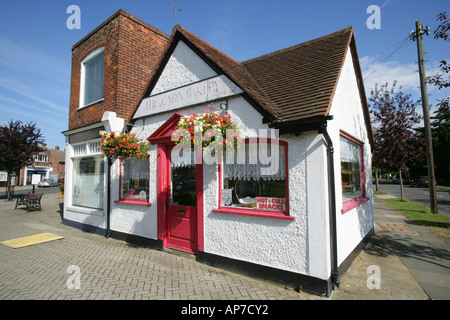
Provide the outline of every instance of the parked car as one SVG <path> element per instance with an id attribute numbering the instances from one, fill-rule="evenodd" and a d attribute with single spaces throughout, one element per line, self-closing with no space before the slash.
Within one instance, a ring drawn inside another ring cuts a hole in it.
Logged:
<path id="1" fill-rule="evenodd" d="M 397 175 L 392 178 L 393 183 L 398 184 L 400 184 L 400 180 L 399 175 L 398 177 Z M 408 178 L 403 177 L 403 184 L 409 184 L 409 182 L 410 182 Z"/>
<path id="2" fill-rule="evenodd" d="M 58 183 L 55 179 L 43 179 L 45 180 L 41 180 L 38 184 L 38 187 L 52 187 L 60 185 Z"/>
<path id="3" fill-rule="evenodd" d="M 58 184 L 64 184 L 64 177 L 60 178 L 57 180 Z"/>
<path id="4" fill-rule="evenodd" d="M 423 186 L 424 187 L 428 187 L 429 185 L 429 180 L 427 176 L 419 176 L 412 179 L 411 183 L 411 187 L 419 187 Z M 437 183 L 435 180 L 435 184 Z"/>

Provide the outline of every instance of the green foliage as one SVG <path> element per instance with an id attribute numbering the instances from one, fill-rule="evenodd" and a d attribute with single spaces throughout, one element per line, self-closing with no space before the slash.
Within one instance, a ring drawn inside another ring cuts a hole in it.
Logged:
<path id="1" fill-rule="evenodd" d="M 8 185 L 7 200 L 11 200 L 10 175 L 25 166 L 32 164 L 34 155 L 38 154 L 42 149 L 40 146 L 44 141 L 42 134 L 35 124 L 31 122 L 24 124 L 20 121 L 11 121 L 6 125 L 0 126 L 0 170 L 4 170 L 8 172 Z"/>

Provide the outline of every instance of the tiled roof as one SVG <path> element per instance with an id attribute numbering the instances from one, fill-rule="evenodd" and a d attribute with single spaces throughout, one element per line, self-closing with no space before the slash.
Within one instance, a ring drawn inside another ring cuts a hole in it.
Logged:
<path id="1" fill-rule="evenodd" d="M 177 33 L 181 34 L 191 43 L 198 54 L 203 55 L 212 63 L 218 73 L 224 73 L 234 81 L 248 96 L 253 101 L 265 111 L 267 122 L 271 122 L 274 126 L 292 121 L 327 116 L 331 105 L 332 99 L 344 61 L 353 33 L 352 27 L 306 42 L 243 62 L 236 61 L 181 26 L 177 25 L 174 29 L 173 35 Z"/>
<path id="2" fill-rule="evenodd" d="M 219 74 L 224 74 L 237 84 L 244 92 L 244 97 L 263 114 L 265 122 L 274 127 L 287 126 L 297 126 L 299 122 L 313 121 L 318 122 L 328 115 L 341 70 L 349 47 L 353 50 L 351 54 L 356 54 L 356 47 L 352 27 L 306 42 L 243 62 L 236 61 L 181 26 L 175 26 L 157 70 L 142 98 L 149 95 L 176 44 L 180 39 L 185 41 L 187 45 L 206 61 Z M 362 97 L 364 112 L 369 114 L 364 94 Z M 359 65 L 355 66 L 356 72 L 360 71 Z M 365 93 L 361 86 L 360 92 Z M 357 56 L 354 61 L 358 64 Z"/>
<path id="3" fill-rule="evenodd" d="M 327 116 L 338 79 L 350 42 L 353 31 L 351 27 L 329 35 L 243 62 L 242 64 L 275 106 L 280 110 L 280 114 L 274 122 L 285 122 L 320 116 Z"/>

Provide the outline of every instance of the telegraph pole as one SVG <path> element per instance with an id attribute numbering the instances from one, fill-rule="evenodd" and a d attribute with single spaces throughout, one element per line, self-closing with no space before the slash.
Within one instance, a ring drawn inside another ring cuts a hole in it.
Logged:
<path id="1" fill-rule="evenodd" d="M 430 115 L 428 101 L 424 60 L 424 55 L 422 37 L 425 32 L 428 36 L 430 33 L 429 28 L 423 29 L 420 21 L 416 21 L 415 25 L 416 27 L 416 32 L 410 31 L 410 39 L 414 40 L 417 39 L 417 43 L 418 59 L 420 79 L 422 103 L 424 122 L 426 149 L 428 171 L 430 204 L 431 212 L 434 214 L 438 214 L 435 179 L 434 162 L 431 128 L 430 121 Z"/>

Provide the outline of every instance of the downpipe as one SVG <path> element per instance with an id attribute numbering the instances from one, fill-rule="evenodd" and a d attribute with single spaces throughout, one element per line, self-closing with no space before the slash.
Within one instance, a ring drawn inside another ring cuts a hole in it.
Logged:
<path id="1" fill-rule="evenodd" d="M 111 171 L 112 161 L 109 157 L 107 160 L 107 194 L 106 223 L 106 230 L 105 237 L 108 238 L 112 237 L 111 236 L 110 223 L 110 217 L 111 203 L 110 205 L 111 198 L 110 193 L 111 195 Z"/>
<path id="2" fill-rule="evenodd" d="M 336 203 L 335 177 L 334 164 L 334 149 L 332 141 L 327 130 L 327 120 L 325 120 L 322 125 L 319 133 L 320 133 L 324 136 L 327 146 L 327 154 L 328 174 L 329 211 L 330 233 L 330 246 L 331 250 L 330 254 L 331 262 L 331 281 L 334 286 L 339 287 L 340 283 L 340 277 L 338 267 L 337 242 Z"/>

